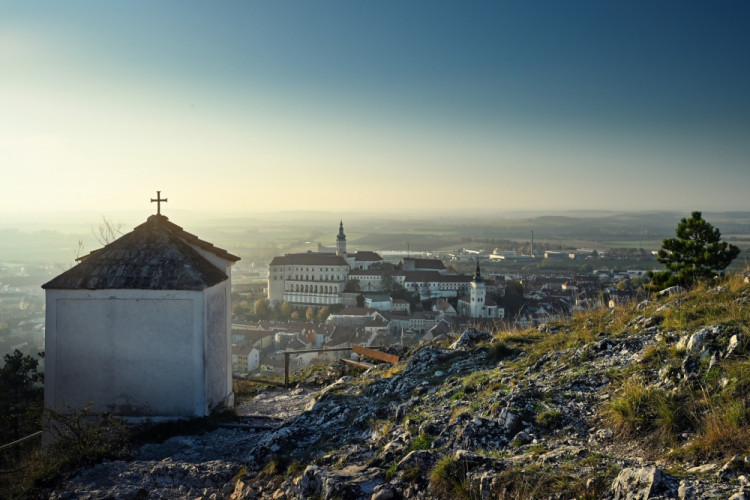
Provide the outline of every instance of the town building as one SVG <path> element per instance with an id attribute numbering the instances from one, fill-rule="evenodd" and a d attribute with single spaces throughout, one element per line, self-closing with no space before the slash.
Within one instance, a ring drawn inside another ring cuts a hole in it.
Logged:
<path id="1" fill-rule="evenodd" d="M 457 303 L 459 314 L 472 318 L 503 318 L 504 314 L 504 309 L 499 307 L 494 300 L 487 296 L 487 292 L 484 280 L 481 276 L 479 263 L 477 262 L 476 267 L 476 271 L 471 283 L 469 294 L 460 298 Z"/>
<path id="2" fill-rule="evenodd" d="M 356 305 L 356 293 L 345 293 L 345 288 L 351 269 L 362 271 L 367 270 L 381 263 L 383 259 L 376 252 L 360 251 L 349 254 L 346 247 L 346 238 L 342 221 L 336 239 L 336 252 L 312 252 L 288 254 L 274 258 L 269 265 L 268 288 L 268 298 L 273 303 L 288 302 L 297 306 L 313 306 L 322 307 L 336 304 Z M 380 284 L 382 278 L 378 275 L 375 281 Z"/>
<path id="3" fill-rule="evenodd" d="M 469 292 L 472 277 L 449 272 L 440 259 L 406 257 L 397 266 L 384 261 L 380 255 L 371 251 L 348 252 L 343 223 L 341 221 L 336 239 L 335 252 L 329 252 L 331 248 L 318 245 L 319 252 L 294 253 L 276 257 L 269 263 L 268 298 L 274 304 L 288 302 L 296 307 L 321 307 L 334 305 L 355 306 L 359 293 L 387 293 L 394 289 L 401 288 L 419 295 L 420 301 L 438 297 L 455 298 Z M 381 299 L 379 309 L 390 310 L 390 304 Z M 491 294 L 498 289 L 493 280 Z"/>

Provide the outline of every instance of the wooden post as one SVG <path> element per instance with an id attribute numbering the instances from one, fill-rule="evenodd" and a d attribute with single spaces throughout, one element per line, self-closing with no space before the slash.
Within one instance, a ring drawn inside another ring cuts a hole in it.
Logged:
<path id="1" fill-rule="evenodd" d="M 285 368 L 284 387 L 288 389 L 289 381 L 289 356 L 292 354 L 315 353 L 326 352 L 331 352 L 352 350 L 352 347 L 347 347 L 343 348 L 334 348 L 312 349 L 305 350 L 285 351 L 282 352 L 285 358 Z"/>
<path id="2" fill-rule="evenodd" d="M 284 371 L 285 369 L 284 378 L 284 387 L 288 389 L 289 381 L 289 359 L 290 353 L 285 351 L 284 356 L 284 364 L 285 366 Z"/>

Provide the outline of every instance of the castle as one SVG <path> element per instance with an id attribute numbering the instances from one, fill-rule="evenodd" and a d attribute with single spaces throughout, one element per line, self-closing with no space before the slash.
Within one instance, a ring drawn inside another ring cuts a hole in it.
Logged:
<path id="1" fill-rule="evenodd" d="M 313 252 L 288 254 L 274 258 L 269 265 L 268 288 L 268 298 L 273 303 L 288 302 L 296 305 L 319 306 L 328 306 L 336 304 L 352 305 L 356 303 L 356 294 L 346 294 L 345 289 L 350 269 L 368 270 L 384 261 L 376 252 L 362 251 L 348 254 L 346 248 L 346 238 L 343 227 L 343 221 L 341 221 L 336 239 L 336 252 Z"/>
<path id="2" fill-rule="evenodd" d="M 326 307 L 334 305 L 354 306 L 360 292 L 388 292 L 394 288 L 401 288 L 419 295 L 420 300 L 459 297 L 459 313 L 471 317 L 499 318 L 503 316 L 503 310 L 487 297 L 487 283 L 481 277 L 478 266 L 474 277 L 449 272 L 440 259 L 404 258 L 397 266 L 384 261 L 380 255 L 371 251 L 347 252 L 346 234 L 341 220 L 336 238 L 335 250 L 318 245 L 318 252 L 294 253 L 276 257 L 269 263 L 268 288 L 268 299 L 275 304 L 287 302 L 297 307 Z M 347 282 L 356 282 L 358 287 L 347 287 Z M 463 295 L 467 295 L 465 307 L 462 303 Z"/>

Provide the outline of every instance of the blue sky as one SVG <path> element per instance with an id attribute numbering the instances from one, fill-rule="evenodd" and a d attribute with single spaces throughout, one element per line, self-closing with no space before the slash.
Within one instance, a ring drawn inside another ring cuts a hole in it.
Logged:
<path id="1" fill-rule="evenodd" d="M 510 210 L 599 209 L 748 210 L 747 191 L 750 181 L 750 5 L 745 2 L 374 2 L 137 1 L 0 2 L 0 155 L 3 173 L 11 180 L 0 199 L 0 213 L 84 210 L 103 214 L 124 210 L 153 211 L 147 201 L 159 188 L 170 200 L 168 208 L 210 213 L 290 210 L 462 212 L 501 213 Z"/>

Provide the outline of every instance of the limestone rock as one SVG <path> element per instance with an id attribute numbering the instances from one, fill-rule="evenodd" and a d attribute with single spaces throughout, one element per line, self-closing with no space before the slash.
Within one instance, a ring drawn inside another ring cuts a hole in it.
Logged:
<path id="1" fill-rule="evenodd" d="M 371 495 L 370 500 L 400 500 L 404 497 L 401 492 L 398 488 L 391 484 L 385 483 L 376 486 L 373 490 L 372 497 Z"/>
<path id="2" fill-rule="evenodd" d="M 660 494 L 665 494 L 675 487 L 674 480 L 656 467 L 644 467 L 642 468 L 627 468 L 622 470 L 615 479 L 610 488 L 610 492 L 612 500 L 646 500 Z"/>
<path id="3" fill-rule="evenodd" d="M 402 459 L 401 459 L 397 465 L 397 470 L 415 469 L 426 472 L 430 470 L 434 465 L 438 458 L 434 453 L 426 450 L 416 450 L 409 453 Z"/>
<path id="4" fill-rule="evenodd" d="M 319 495 L 322 500 L 327 500 L 337 498 L 344 500 L 351 500 L 370 499 L 376 486 L 384 482 L 379 469 L 362 466 L 351 466 L 338 470 L 334 470 L 312 465 L 305 470 L 300 486 L 304 497 Z"/>
<path id="5" fill-rule="evenodd" d="M 449 347 L 456 350 L 465 350 L 472 349 L 480 343 L 491 341 L 495 338 L 488 332 L 483 330 L 478 330 L 470 328 L 464 331 L 458 339 Z"/>
<path id="6" fill-rule="evenodd" d="M 659 295 L 664 297 L 668 297 L 673 295 L 686 293 L 687 291 L 686 289 L 678 285 L 677 285 L 665 289 L 659 292 Z"/>

